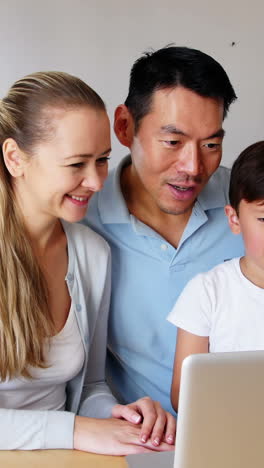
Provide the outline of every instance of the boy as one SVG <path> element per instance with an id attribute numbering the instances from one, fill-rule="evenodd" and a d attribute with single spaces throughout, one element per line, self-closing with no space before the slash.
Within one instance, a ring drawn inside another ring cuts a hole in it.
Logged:
<path id="1" fill-rule="evenodd" d="M 206 273 L 199 274 L 188 283 L 168 317 L 170 322 L 179 327 L 171 392 L 172 405 L 177 412 L 181 369 L 183 359 L 190 354 L 226 351 L 264 350 L 264 140 L 250 146 L 242 152 L 234 164 L 231 173 L 229 196 L 231 203 L 224 208 L 233 234 L 242 233 L 245 247 L 245 257 L 235 258 L 219 265 Z"/>

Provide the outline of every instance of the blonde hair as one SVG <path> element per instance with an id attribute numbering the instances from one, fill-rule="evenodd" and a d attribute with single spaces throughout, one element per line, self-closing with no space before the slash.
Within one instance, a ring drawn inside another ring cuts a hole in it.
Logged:
<path id="1" fill-rule="evenodd" d="M 54 325 L 49 309 L 49 294 L 45 279 L 33 251 L 13 190 L 12 178 L 7 169 L 1 153 L 0 172 L 0 379 L 5 380 L 19 375 L 30 377 L 29 366 L 44 368 L 46 365 L 43 353 L 44 340 L 54 332 Z M 36 145 L 49 139 L 54 129 L 54 123 L 49 110 L 53 108 L 65 108 L 83 106 L 87 106 L 104 111 L 105 106 L 101 98 L 90 87 L 77 77 L 61 72 L 39 72 L 27 76 L 15 82 L 4 99 L 0 103 L 0 136 L 1 152 L 4 141 L 8 138 L 13 138 L 21 149 L 29 155 L 33 153 Z"/>

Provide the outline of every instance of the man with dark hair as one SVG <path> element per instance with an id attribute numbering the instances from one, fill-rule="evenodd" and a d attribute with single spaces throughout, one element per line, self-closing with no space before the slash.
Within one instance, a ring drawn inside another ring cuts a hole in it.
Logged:
<path id="1" fill-rule="evenodd" d="M 223 209 L 228 200 L 229 170 L 220 166 L 224 133 L 222 122 L 236 96 L 227 75 L 219 63 L 200 51 L 183 47 L 166 47 L 155 52 L 146 54 L 136 61 L 132 69 L 128 96 L 124 104 L 117 107 L 115 115 L 115 132 L 120 142 L 130 149 L 130 154 L 111 172 L 102 191 L 94 196 L 85 221 L 109 242 L 112 252 L 112 296 L 109 323 L 109 349 L 107 367 L 109 380 L 116 395 L 126 403 L 148 394 L 166 409 L 173 412 L 169 395 L 171 382 L 175 343 L 175 330 L 165 319 L 186 283 L 196 274 L 209 269 L 219 263 L 243 253 L 242 241 L 230 233 Z"/>

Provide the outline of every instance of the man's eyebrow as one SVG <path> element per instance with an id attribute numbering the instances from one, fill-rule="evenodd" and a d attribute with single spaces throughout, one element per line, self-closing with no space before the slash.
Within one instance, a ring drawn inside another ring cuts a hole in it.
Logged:
<path id="1" fill-rule="evenodd" d="M 76 154 L 70 155 L 66 157 L 65 156 L 65 160 L 72 158 L 92 158 L 96 156 L 94 154 L 86 153 L 79 153 L 81 154 Z M 109 148 L 97 156 L 95 157 L 99 157 L 104 156 L 109 153 L 111 152 L 111 148 Z"/>
<path id="2" fill-rule="evenodd" d="M 264 203 L 264 200 L 260 200 L 256 202 L 256 205 L 259 207 L 263 207 Z"/>
<path id="3" fill-rule="evenodd" d="M 225 130 L 221 128 L 221 129 L 218 130 L 218 131 L 211 135 L 206 138 L 205 139 L 205 140 L 215 138 L 223 138 L 225 134 Z"/>
<path id="4" fill-rule="evenodd" d="M 181 135 L 187 136 L 188 135 L 181 130 L 177 128 L 173 125 L 169 124 L 161 127 L 161 132 L 163 133 L 167 133 Z"/>
<path id="5" fill-rule="evenodd" d="M 188 134 L 187 134 L 173 125 L 169 124 L 161 127 L 161 132 L 164 133 L 168 133 L 178 135 L 188 136 Z M 205 140 L 215 138 L 223 138 L 225 134 L 225 130 L 222 128 L 218 130 L 213 134 L 203 139 Z"/>

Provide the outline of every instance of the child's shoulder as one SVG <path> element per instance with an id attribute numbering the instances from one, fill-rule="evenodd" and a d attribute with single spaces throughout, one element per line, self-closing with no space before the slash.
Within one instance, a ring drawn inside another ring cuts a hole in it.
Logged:
<path id="1" fill-rule="evenodd" d="M 200 273 L 190 280 L 185 287 L 181 295 L 181 300 L 202 303 L 217 304 L 221 297 L 221 300 L 237 287 L 241 283 L 240 278 L 239 258 L 234 258 L 218 265 L 217 265 L 209 271 Z"/>
<path id="2" fill-rule="evenodd" d="M 239 264 L 240 260 L 240 257 L 237 257 L 230 260 L 228 260 L 222 263 L 217 265 L 210 270 L 209 271 L 198 274 L 194 279 L 205 284 L 214 286 L 219 288 L 223 284 L 228 284 L 234 280 L 237 281 L 238 277 L 240 273 L 240 268 Z"/>

